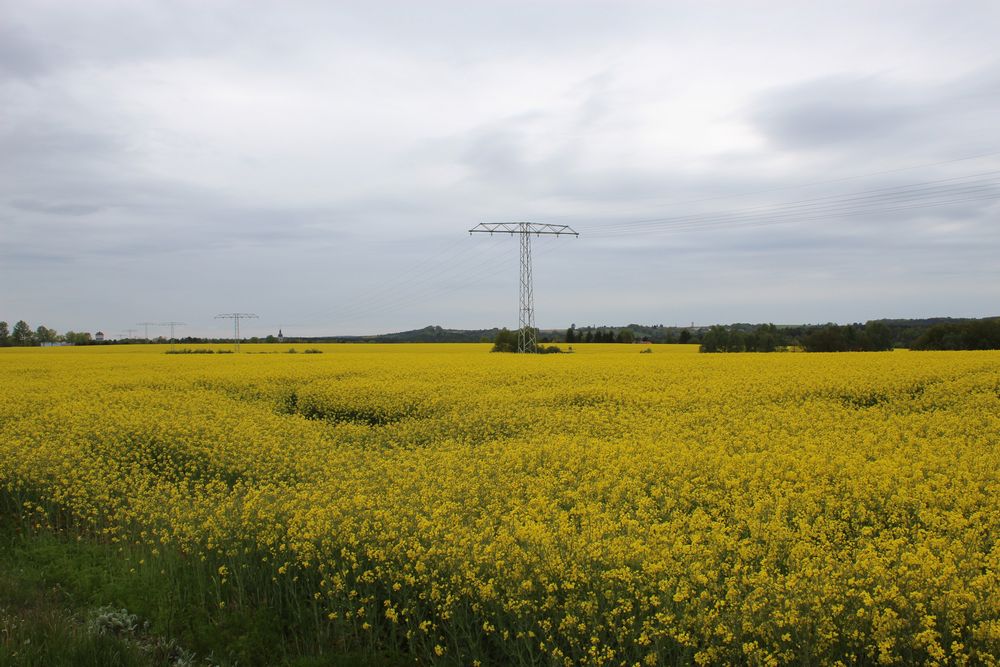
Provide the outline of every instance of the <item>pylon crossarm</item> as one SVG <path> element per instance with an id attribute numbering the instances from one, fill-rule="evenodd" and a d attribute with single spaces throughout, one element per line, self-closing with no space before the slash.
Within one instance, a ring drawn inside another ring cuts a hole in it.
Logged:
<path id="1" fill-rule="evenodd" d="M 568 235 L 579 236 L 578 232 L 565 225 L 556 225 L 541 223 L 519 222 L 503 222 L 499 223 L 481 223 L 468 231 L 472 233 L 507 233 L 512 235 L 516 234 L 551 235 L 555 236 Z"/>

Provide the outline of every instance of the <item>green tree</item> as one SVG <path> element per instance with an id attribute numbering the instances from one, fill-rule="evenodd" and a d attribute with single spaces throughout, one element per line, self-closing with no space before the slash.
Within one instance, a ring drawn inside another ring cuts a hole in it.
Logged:
<path id="1" fill-rule="evenodd" d="M 76 345 L 77 344 L 86 344 L 91 342 L 91 334 L 86 332 L 81 332 L 79 333 L 71 331 L 67 331 L 63 336 L 64 340 L 68 343 Z"/>
<path id="2" fill-rule="evenodd" d="M 566 343 L 571 344 L 577 341 L 577 337 L 576 333 L 575 324 L 568 329 L 567 328 L 566 337 Z"/>
<path id="3" fill-rule="evenodd" d="M 618 343 L 635 343 L 635 337 L 634 332 L 630 329 L 624 329 L 618 332 Z"/>
<path id="4" fill-rule="evenodd" d="M 745 341 L 746 347 L 746 351 L 759 352 L 772 352 L 776 351 L 780 335 L 775 325 L 768 323 L 760 326 L 750 333 L 746 335 Z"/>
<path id="5" fill-rule="evenodd" d="M 746 350 L 746 342 L 744 333 L 737 330 L 735 331 L 730 331 L 729 338 L 725 351 L 728 352 L 742 352 Z"/>
<path id="6" fill-rule="evenodd" d="M 963 349 L 976 350 L 983 350 L 996 349 L 1000 348 L 1000 320 L 977 320 L 964 324 L 964 342 Z"/>
<path id="7" fill-rule="evenodd" d="M 870 350 L 877 351 L 885 351 L 893 349 L 893 342 L 891 329 L 883 322 L 875 321 L 870 321 L 865 324 L 865 332 L 867 336 Z"/>
<path id="8" fill-rule="evenodd" d="M 0 346 L 10 346 L 10 335 L 9 326 L 6 321 L 0 321 Z"/>
<path id="9" fill-rule="evenodd" d="M 680 332 L 678 339 L 678 344 L 686 344 L 691 343 L 692 335 L 689 329 L 685 329 Z"/>
<path id="10" fill-rule="evenodd" d="M 863 328 L 858 328 L 853 325 L 848 325 L 843 331 L 847 351 L 865 351 L 869 349 L 870 345 L 865 332 Z"/>
<path id="11" fill-rule="evenodd" d="M 35 339 L 37 343 L 51 343 L 56 341 L 57 333 L 55 330 L 39 325 L 35 332 Z"/>
<path id="12" fill-rule="evenodd" d="M 762 352 L 772 352 L 776 351 L 779 345 L 786 345 L 788 341 L 783 341 L 782 336 L 777 327 L 772 322 L 762 327 L 762 332 L 759 341 L 758 350 Z"/>
<path id="13" fill-rule="evenodd" d="M 824 327 L 815 329 L 802 337 L 801 342 L 803 348 L 808 352 L 835 352 L 846 351 L 849 349 L 847 339 L 845 335 L 844 329 L 834 324 L 829 324 Z"/>
<path id="14" fill-rule="evenodd" d="M 911 349 L 918 350 L 977 350 L 1000 349 L 1000 319 L 989 319 L 957 323 L 943 323 L 932 326 L 911 344 Z"/>
<path id="15" fill-rule="evenodd" d="M 727 351 L 729 340 L 729 334 L 725 327 L 718 325 L 713 325 L 702 337 L 700 347 L 700 351 L 706 353 L 714 353 Z M 682 333 L 688 333 L 685 329 Z"/>
<path id="16" fill-rule="evenodd" d="M 494 345 L 491 352 L 516 352 L 518 341 L 517 333 L 511 331 L 506 328 L 502 328 L 498 333 L 494 341 Z"/>
<path id="17" fill-rule="evenodd" d="M 13 329 L 12 336 L 13 344 L 17 346 L 27 346 L 32 344 L 33 335 L 30 326 L 23 320 L 19 320 L 15 325 Z"/>

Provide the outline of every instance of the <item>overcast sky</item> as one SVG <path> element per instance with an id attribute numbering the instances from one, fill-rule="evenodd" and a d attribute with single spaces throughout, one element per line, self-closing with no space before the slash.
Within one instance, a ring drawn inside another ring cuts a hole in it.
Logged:
<path id="1" fill-rule="evenodd" d="M 876 317 L 1000 316 L 1000 2 L 474 2 L 0 1 L 0 319 L 118 336 L 138 322 L 184 321 L 184 334 L 225 335 L 231 323 L 213 316 L 236 310 L 260 315 L 242 328 L 247 335 L 304 335 L 389 332 L 436 324 L 457 329 L 517 325 L 517 239 L 466 234 L 478 222 L 521 220 L 572 225 L 581 237 L 534 240 L 536 323 L 542 327 L 596 324 L 862 321 Z"/>

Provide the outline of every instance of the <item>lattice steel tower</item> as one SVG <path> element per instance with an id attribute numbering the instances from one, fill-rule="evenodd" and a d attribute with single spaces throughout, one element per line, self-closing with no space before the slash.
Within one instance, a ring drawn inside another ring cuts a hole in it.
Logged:
<path id="1" fill-rule="evenodd" d="M 533 287 L 531 249 L 531 235 L 539 236 L 546 235 L 555 236 L 570 235 L 578 237 L 578 233 L 568 226 L 523 222 L 505 222 L 501 223 L 482 223 L 469 230 L 470 234 L 475 233 L 506 233 L 520 236 L 520 267 L 518 353 L 535 352 L 537 348 L 533 298 Z"/>
<path id="2" fill-rule="evenodd" d="M 255 319 L 259 317 L 255 314 L 251 313 L 236 313 L 218 314 L 215 319 L 234 319 L 234 332 L 235 350 L 238 354 L 240 347 L 240 331 L 239 324 L 241 319 Z"/>

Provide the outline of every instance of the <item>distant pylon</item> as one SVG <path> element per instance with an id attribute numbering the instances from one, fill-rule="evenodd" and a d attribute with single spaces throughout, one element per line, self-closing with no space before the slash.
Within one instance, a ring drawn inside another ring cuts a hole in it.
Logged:
<path id="1" fill-rule="evenodd" d="M 158 326 L 158 323 L 152 322 L 142 322 L 135 325 L 144 327 L 144 336 L 146 341 L 149 342 L 149 331 L 148 333 L 149 326 Z"/>
<path id="2" fill-rule="evenodd" d="M 239 353 L 240 341 L 240 332 L 239 325 L 240 319 L 257 318 L 259 317 L 255 314 L 249 313 L 230 313 L 226 314 L 220 314 L 215 317 L 215 319 L 234 319 L 235 351 Z"/>
<path id="3" fill-rule="evenodd" d="M 505 222 L 501 223 L 481 223 L 468 231 L 471 233 L 508 233 L 512 236 L 516 234 L 520 236 L 520 267 L 518 353 L 537 352 L 537 336 L 535 327 L 531 249 L 531 236 L 550 235 L 554 236 L 571 235 L 578 237 L 578 233 L 568 226 L 523 222 Z"/>
<path id="4" fill-rule="evenodd" d="M 175 343 L 175 337 L 174 332 L 176 326 L 186 326 L 186 323 L 182 322 L 172 321 L 160 323 L 160 326 L 166 326 L 170 328 L 170 340 L 173 350 Z"/>

